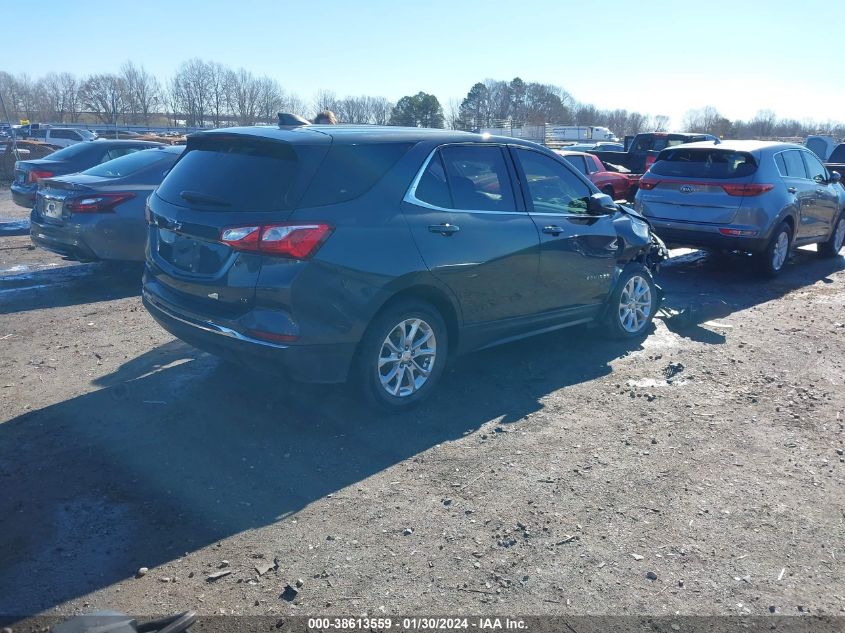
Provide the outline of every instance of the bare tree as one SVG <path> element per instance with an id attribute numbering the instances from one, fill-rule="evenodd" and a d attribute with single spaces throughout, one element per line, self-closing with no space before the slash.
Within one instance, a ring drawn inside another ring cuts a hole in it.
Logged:
<path id="1" fill-rule="evenodd" d="M 277 114 L 285 106 L 285 94 L 283 90 L 276 80 L 265 76 L 258 80 L 259 89 L 258 110 L 258 119 L 265 122 L 272 122 L 276 120 Z"/>
<path id="2" fill-rule="evenodd" d="M 143 66 L 136 66 L 133 62 L 129 61 L 122 66 L 120 75 L 125 85 L 127 108 L 127 117 L 130 122 L 135 123 L 143 122 L 145 125 L 149 125 L 151 116 L 162 103 L 161 87 L 157 79 L 145 70 Z"/>
<path id="3" fill-rule="evenodd" d="M 659 132 L 667 132 L 669 127 L 670 117 L 666 115 L 661 114 L 654 116 L 653 127 L 654 131 Z"/>
<path id="4" fill-rule="evenodd" d="M 242 68 L 236 71 L 229 71 L 227 78 L 227 89 L 228 107 L 240 125 L 254 125 L 258 117 L 260 90 L 259 81 L 248 71 Z"/>
<path id="5" fill-rule="evenodd" d="M 120 117 L 126 112 L 126 91 L 125 83 L 121 77 L 113 74 L 99 74 L 88 77 L 82 84 L 80 91 L 81 100 L 84 108 L 91 112 L 99 121 L 112 125 L 116 125 Z"/>
<path id="6" fill-rule="evenodd" d="M 170 88 L 172 100 L 176 109 L 183 116 L 188 127 L 204 127 L 209 111 L 210 94 L 212 90 L 211 71 L 207 63 L 199 59 L 192 59 L 182 64 L 172 79 Z"/>

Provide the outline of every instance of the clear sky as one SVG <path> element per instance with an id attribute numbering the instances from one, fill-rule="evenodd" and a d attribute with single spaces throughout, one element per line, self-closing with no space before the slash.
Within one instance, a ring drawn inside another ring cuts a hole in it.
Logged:
<path id="1" fill-rule="evenodd" d="M 760 109 L 773 109 L 780 117 L 845 120 L 845 71 L 842 67 L 842 13 L 836 2 L 813 0 L 674 0 L 601 0 L 590 2 L 523 0 L 516 2 L 445 0 L 319 0 L 308 2 L 249 0 L 140 0 L 39 0 L 36 10 L 6 7 L 5 17 L 20 25 L 24 10 L 32 27 L 0 38 L 0 70 L 38 76 L 53 70 L 83 74 L 115 71 L 129 59 L 166 81 L 180 62 L 195 57 L 275 77 L 285 89 L 309 101 L 319 89 L 330 89 L 340 96 L 368 94 L 393 99 L 422 90 L 436 94 L 445 108 L 451 98 L 462 99 L 473 83 L 488 78 L 508 80 L 515 78 L 564 86 L 576 99 L 603 107 L 670 115 L 678 126 L 685 110 L 712 105 L 729 118 L 751 118 Z"/>

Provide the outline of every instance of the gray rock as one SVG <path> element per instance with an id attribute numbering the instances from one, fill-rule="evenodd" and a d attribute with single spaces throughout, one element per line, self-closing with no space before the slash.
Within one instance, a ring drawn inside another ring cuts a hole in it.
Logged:
<path id="1" fill-rule="evenodd" d="M 139 568 L 136 574 L 136 577 L 140 578 L 147 574 L 149 570 L 147 567 L 143 567 Z"/>
<path id="2" fill-rule="evenodd" d="M 295 583 L 295 584 L 297 588 L 302 588 L 304 585 L 305 584 L 303 579 L 299 578 L 298 578 Z"/>
<path id="3" fill-rule="evenodd" d="M 405 528 L 403 531 L 403 535 L 408 536 L 413 534 L 414 532 L 415 531 L 411 528 Z"/>
<path id="4" fill-rule="evenodd" d="M 210 574 L 206 577 L 206 581 L 213 582 L 223 577 L 230 575 L 232 572 L 232 570 L 224 570 L 216 572 Z"/>
<path id="5" fill-rule="evenodd" d="M 653 581 L 657 580 L 657 575 L 656 573 L 652 571 L 648 571 L 645 575 L 646 578 Z"/>

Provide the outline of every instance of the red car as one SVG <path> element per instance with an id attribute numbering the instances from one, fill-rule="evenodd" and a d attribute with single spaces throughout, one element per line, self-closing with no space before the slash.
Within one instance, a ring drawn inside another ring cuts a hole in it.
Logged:
<path id="1" fill-rule="evenodd" d="M 558 154 L 589 179 L 599 190 L 617 200 L 632 200 L 636 190 L 636 186 L 639 180 L 639 175 L 621 173 L 608 171 L 602 162 L 592 154 L 574 151 L 556 150 Z"/>

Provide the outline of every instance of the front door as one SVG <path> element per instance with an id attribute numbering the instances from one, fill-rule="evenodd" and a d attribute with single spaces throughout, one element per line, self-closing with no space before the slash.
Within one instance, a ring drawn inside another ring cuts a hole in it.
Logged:
<path id="1" fill-rule="evenodd" d="M 619 244 L 613 222 L 614 215 L 595 216 L 587 213 L 587 204 L 594 190 L 577 175 L 572 167 L 540 152 L 521 147 L 510 148 L 517 163 L 529 212 L 541 235 L 540 273 L 538 283 L 544 310 L 577 309 L 589 310 L 602 304 L 611 288 Z"/>
<path id="2" fill-rule="evenodd" d="M 814 202 L 813 207 L 813 237 L 826 238 L 830 233 L 838 211 L 839 200 L 837 191 L 838 185 L 830 183 L 830 173 L 816 156 L 807 151 L 802 151 L 809 177 L 813 183 Z"/>
<path id="3" fill-rule="evenodd" d="M 423 259 L 432 273 L 453 291 L 460 304 L 465 325 L 523 316 L 536 312 L 536 286 L 539 257 L 539 236 L 534 224 L 515 195 L 512 174 L 505 147 L 488 144 L 444 145 L 430 154 L 421 174 L 406 195 L 403 210 Z"/>

